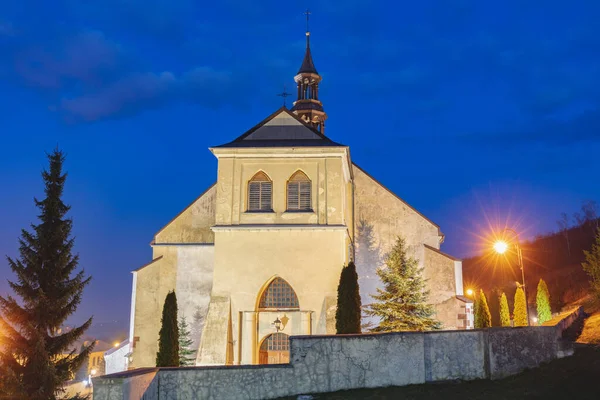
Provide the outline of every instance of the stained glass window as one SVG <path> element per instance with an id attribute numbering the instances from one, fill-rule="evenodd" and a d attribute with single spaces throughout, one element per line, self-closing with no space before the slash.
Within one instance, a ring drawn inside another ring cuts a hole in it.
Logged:
<path id="1" fill-rule="evenodd" d="M 284 280 L 278 277 L 273 280 L 265 290 L 262 295 L 259 304 L 259 308 L 266 309 L 274 308 L 277 309 L 299 309 L 299 302 L 296 294 L 290 285 Z"/>

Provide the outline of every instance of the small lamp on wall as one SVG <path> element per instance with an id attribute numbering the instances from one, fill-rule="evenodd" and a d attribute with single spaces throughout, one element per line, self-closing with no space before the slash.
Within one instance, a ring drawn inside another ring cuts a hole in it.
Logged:
<path id="1" fill-rule="evenodd" d="M 281 330 L 282 326 L 282 324 L 278 317 L 277 317 L 275 321 L 273 323 L 274 328 L 275 326 L 276 332 L 279 332 Z"/>

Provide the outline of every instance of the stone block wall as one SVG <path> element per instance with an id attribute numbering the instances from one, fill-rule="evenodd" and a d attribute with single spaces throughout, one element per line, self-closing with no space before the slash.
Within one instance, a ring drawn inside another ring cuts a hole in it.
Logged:
<path id="1" fill-rule="evenodd" d="M 562 330 L 567 329 L 566 323 L 553 326 L 513 328 L 494 328 L 483 330 L 423 332 L 405 332 L 382 334 L 304 336 L 291 337 L 290 364 L 170 368 L 138 370 L 94 378 L 94 400 L 215 399 L 265 399 L 309 393 L 330 392 L 349 389 L 407 385 L 450 380 L 496 379 L 515 374 L 569 353 L 573 345 L 561 341 Z"/>

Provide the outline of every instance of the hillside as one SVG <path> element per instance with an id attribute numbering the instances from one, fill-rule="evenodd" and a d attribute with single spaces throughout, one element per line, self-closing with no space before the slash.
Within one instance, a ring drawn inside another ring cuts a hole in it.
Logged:
<path id="1" fill-rule="evenodd" d="M 591 248 L 600 219 L 595 216 L 579 222 L 576 226 L 557 232 L 544 235 L 538 235 L 533 241 L 521 243 L 525 267 L 526 286 L 528 293 L 528 301 L 531 309 L 535 306 L 535 291 L 540 277 L 547 282 L 550 292 L 553 311 L 558 311 L 566 304 L 570 303 L 586 295 L 588 290 L 588 278 L 581 266 L 584 256 L 583 251 Z M 511 305 L 516 287 L 516 282 L 521 282 L 521 272 L 517 264 L 516 254 L 498 255 L 491 250 L 484 254 L 463 260 L 463 273 L 465 288 L 483 289 L 490 299 L 490 307 L 494 324 L 498 324 L 498 293 L 505 292 Z"/>

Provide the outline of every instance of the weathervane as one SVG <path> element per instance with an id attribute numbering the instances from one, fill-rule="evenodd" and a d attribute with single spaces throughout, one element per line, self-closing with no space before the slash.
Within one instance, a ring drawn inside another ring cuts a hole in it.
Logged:
<path id="1" fill-rule="evenodd" d="M 284 84 L 283 92 L 282 92 L 276 95 L 279 96 L 283 98 L 283 105 L 285 108 L 286 104 L 286 98 L 291 95 L 291 94 L 286 91 L 286 87 Z"/>

